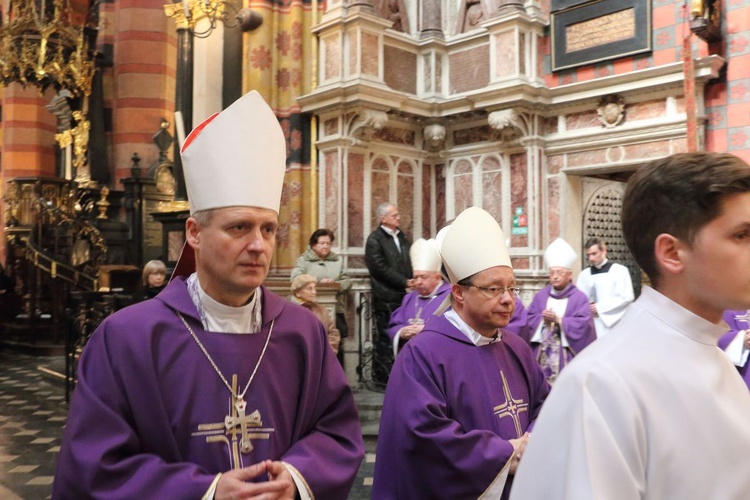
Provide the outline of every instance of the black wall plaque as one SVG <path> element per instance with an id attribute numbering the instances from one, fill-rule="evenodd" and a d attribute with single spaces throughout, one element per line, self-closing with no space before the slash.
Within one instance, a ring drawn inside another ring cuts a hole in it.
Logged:
<path id="1" fill-rule="evenodd" d="M 597 62 L 651 51 L 652 24 L 651 19 L 651 0 L 599 0 L 575 6 L 568 9 L 552 13 L 552 70 L 556 71 Z"/>

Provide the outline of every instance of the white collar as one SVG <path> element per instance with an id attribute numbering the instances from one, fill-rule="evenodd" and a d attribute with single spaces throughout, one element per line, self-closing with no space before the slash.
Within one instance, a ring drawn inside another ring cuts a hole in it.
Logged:
<path id="1" fill-rule="evenodd" d="M 202 288 L 197 277 L 197 273 L 193 273 L 187 280 L 188 290 L 192 300 L 198 311 L 203 326 L 206 331 L 237 334 L 256 333 L 260 331 L 262 325 L 261 288 L 258 287 L 248 303 L 239 307 L 234 307 L 223 304 L 210 297 Z"/>
<path id="2" fill-rule="evenodd" d="M 605 258 L 600 265 L 596 266 L 593 266 L 597 269 L 601 269 L 608 261 L 608 260 L 609 259 Z"/>
<path id="3" fill-rule="evenodd" d="M 386 233 L 395 238 L 397 237 L 399 231 L 397 227 L 395 230 L 391 230 L 391 229 L 383 225 L 380 225 L 380 229 L 381 227 Z"/>
<path id="4" fill-rule="evenodd" d="M 498 341 L 502 341 L 502 332 L 499 330 L 496 338 L 492 337 L 488 338 L 480 334 L 470 327 L 458 314 L 455 310 L 451 308 L 443 314 L 444 316 L 476 346 L 488 345 Z"/>
<path id="5" fill-rule="evenodd" d="M 440 281 L 436 287 L 427 295 L 420 295 L 417 293 L 418 298 L 426 299 L 430 298 L 434 298 L 438 293 L 440 289 L 444 282 L 441 279 Z"/>

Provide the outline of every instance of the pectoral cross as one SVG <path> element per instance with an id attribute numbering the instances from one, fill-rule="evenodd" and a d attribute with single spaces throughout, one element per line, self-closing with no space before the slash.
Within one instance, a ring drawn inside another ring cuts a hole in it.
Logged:
<path id="1" fill-rule="evenodd" d="M 503 371 L 500 371 L 503 385 L 503 392 L 505 397 L 505 401 L 503 404 L 496 406 L 493 410 L 494 412 L 499 418 L 510 417 L 513 421 L 517 433 L 517 437 L 521 437 L 523 433 L 520 422 L 519 415 L 522 412 L 528 412 L 528 403 L 526 403 L 521 399 L 514 399 Z"/>
<path id="2" fill-rule="evenodd" d="M 227 444 L 230 448 L 230 462 L 231 468 L 236 469 L 243 467 L 242 455 L 252 452 L 254 448 L 250 439 L 268 439 L 275 428 L 264 428 L 259 410 L 254 411 L 247 416 L 246 411 L 247 404 L 243 397 L 237 396 L 237 375 L 232 375 L 232 393 L 229 414 L 225 416 L 223 422 L 199 424 L 198 431 L 191 434 L 195 436 L 205 436 L 207 443 L 218 442 Z"/>

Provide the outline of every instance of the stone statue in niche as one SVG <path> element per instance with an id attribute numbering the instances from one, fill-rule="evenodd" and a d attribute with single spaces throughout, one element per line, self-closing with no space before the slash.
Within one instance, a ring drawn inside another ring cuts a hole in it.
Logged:
<path id="1" fill-rule="evenodd" d="M 381 0 L 379 4 L 378 11 L 379 16 L 393 23 L 391 27 L 393 30 L 408 33 L 408 21 L 406 8 L 403 0 Z"/>
<path id="2" fill-rule="evenodd" d="M 601 99 L 597 108 L 597 113 L 601 122 L 605 128 L 612 128 L 620 124 L 625 117 L 625 105 L 624 100 L 621 96 L 615 95 L 608 95 Z"/>

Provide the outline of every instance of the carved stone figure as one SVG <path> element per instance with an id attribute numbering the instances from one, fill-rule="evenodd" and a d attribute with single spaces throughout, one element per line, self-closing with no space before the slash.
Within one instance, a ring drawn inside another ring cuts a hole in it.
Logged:
<path id="1" fill-rule="evenodd" d="M 625 117 L 625 107 L 624 100 L 621 96 L 615 95 L 610 95 L 602 98 L 597 109 L 597 113 L 602 124 L 607 128 L 612 128 L 620 124 Z"/>
<path id="2" fill-rule="evenodd" d="M 423 133 L 425 146 L 430 150 L 438 150 L 442 148 L 446 137 L 446 131 L 445 127 L 439 124 L 432 124 L 425 127 Z"/>

